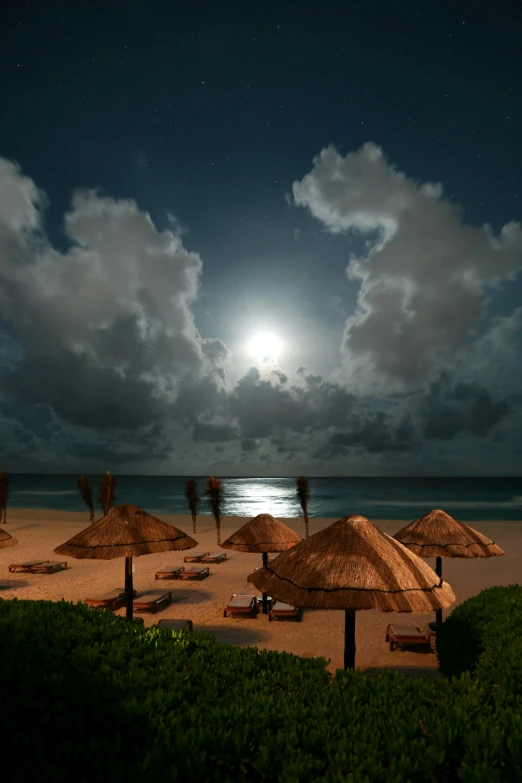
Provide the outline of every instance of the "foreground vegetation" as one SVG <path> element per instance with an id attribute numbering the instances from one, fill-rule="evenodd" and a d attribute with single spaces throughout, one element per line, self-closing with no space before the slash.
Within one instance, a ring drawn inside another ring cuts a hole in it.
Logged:
<path id="1" fill-rule="evenodd" d="M 121 618 L 65 602 L 0 601 L 0 715 L 2 730 L 2 762 L 10 771 L 9 780 L 96 781 L 207 781 L 300 783 L 304 781 L 339 783 L 346 781 L 468 781 L 490 783 L 522 780 L 522 590 L 520 586 L 491 588 L 459 606 L 444 625 L 438 641 L 441 678 L 415 681 L 390 670 L 372 679 L 356 671 L 327 672 L 325 659 L 303 659 L 287 654 L 221 645 L 205 634 L 146 630 Z"/>

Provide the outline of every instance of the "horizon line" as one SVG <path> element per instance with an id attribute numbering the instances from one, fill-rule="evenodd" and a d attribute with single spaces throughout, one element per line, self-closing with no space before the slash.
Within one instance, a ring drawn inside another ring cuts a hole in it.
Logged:
<path id="1" fill-rule="evenodd" d="M 428 479 L 437 478 L 454 480 L 472 478 L 502 478 L 517 479 L 521 478 L 520 474 L 511 475 L 503 474 L 483 474 L 444 475 L 440 474 L 418 475 L 383 475 L 379 476 L 357 475 L 352 474 L 343 476 L 309 475 L 305 478 L 314 479 L 373 479 L 377 480 L 390 479 Z M 176 474 L 172 473 L 162 474 L 121 473 L 117 474 L 113 472 L 114 476 L 129 477 L 158 478 L 198 478 L 203 479 L 216 474 Z M 5 471 L 10 476 L 63 476 L 98 475 L 98 471 L 83 473 L 79 471 L 71 472 L 63 472 Z M 217 477 L 225 479 L 230 478 L 253 479 L 292 479 L 301 474 L 297 474 L 290 476 L 263 476 L 255 475 L 221 474 Z"/>

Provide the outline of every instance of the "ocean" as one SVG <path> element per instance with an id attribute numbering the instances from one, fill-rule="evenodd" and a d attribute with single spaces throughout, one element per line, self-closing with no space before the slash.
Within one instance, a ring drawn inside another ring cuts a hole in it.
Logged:
<path id="1" fill-rule="evenodd" d="M 522 477 L 497 478 L 471 477 L 429 478 L 310 478 L 309 517 L 327 517 L 337 519 L 350 514 L 361 514 L 372 520 L 386 519 L 413 520 L 435 508 L 441 508 L 461 521 L 522 520 Z M 223 516 L 232 515 L 252 517 L 260 513 L 269 513 L 277 517 L 297 517 L 299 509 L 295 489 L 295 478 L 243 478 L 227 477 L 222 479 L 224 496 Z M 86 510 L 77 487 L 77 475 L 11 474 L 9 507 L 81 511 Z M 135 504 L 156 515 L 188 513 L 184 491 L 186 476 L 117 476 L 116 503 Z M 200 515 L 211 514 L 209 504 L 203 492 L 204 478 L 193 477 L 197 480 L 200 497 Z M 98 491 L 100 475 L 89 476 L 94 498 Z"/>

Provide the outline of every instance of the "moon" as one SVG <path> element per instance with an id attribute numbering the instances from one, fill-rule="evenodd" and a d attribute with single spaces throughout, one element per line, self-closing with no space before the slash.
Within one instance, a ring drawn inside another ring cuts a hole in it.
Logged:
<path id="1" fill-rule="evenodd" d="M 270 333 L 259 333 L 252 338 L 249 348 L 251 354 L 257 361 L 261 362 L 267 359 L 277 360 L 278 355 L 281 347 L 280 342 L 276 336 Z"/>

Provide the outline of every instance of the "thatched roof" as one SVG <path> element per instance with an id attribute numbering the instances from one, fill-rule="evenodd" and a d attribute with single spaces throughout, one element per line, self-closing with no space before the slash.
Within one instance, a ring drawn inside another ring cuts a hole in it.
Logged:
<path id="1" fill-rule="evenodd" d="M 413 612 L 426 612 L 447 607 L 456 599 L 453 590 L 422 560 L 389 536 L 382 532 L 363 516 L 350 516 L 340 520 L 279 555 L 265 568 L 258 569 L 248 580 L 262 591 L 277 599 L 295 606 L 322 609 L 378 609 L 384 611 Z"/>
<path id="2" fill-rule="evenodd" d="M 0 548 L 5 548 L 16 545 L 19 542 L 14 538 L 6 531 L 0 528 Z"/>
<path id="3" fill-rule="evenodd" d="M 435 509 L 401 529 L 394 537 L 411 551 L 424 558 L 435 557 L 446 557 L 463 558 L 496 556 L 505 554 L 503 550 L 488 538 L 472 528 L 458 521 L 440 509 Z"/>
<path id="4" fill-rule="evenodd" d="M 54 550 L 57 554 L 83 559 L 112 559 L 120 557 L 132 557 L 172 550 L 184 550 L 196 546 L 197 542 L 185 533 L 175 527 L 160 520 L 135 505 L 120 504 L 108 512 L 102 519 L 88 527 Z"/>
<path id="5" fill-rule="evenodd" d="M 259 514 L 241 527 L 224 542 L 220 547 L 241 552 L 262 553 L 283 552 L 294 546 L 301 541 L 301 537 L 289 527 L 269 514 Z"/>

